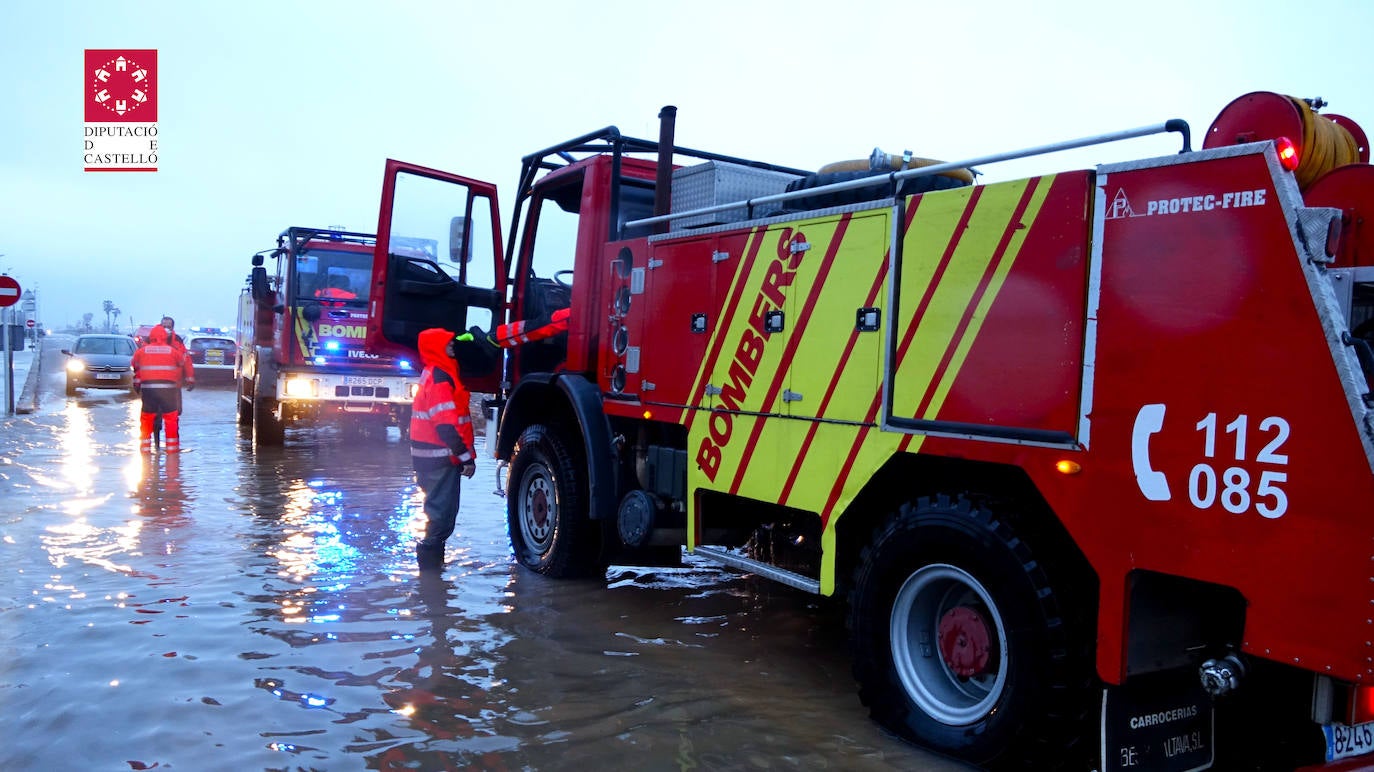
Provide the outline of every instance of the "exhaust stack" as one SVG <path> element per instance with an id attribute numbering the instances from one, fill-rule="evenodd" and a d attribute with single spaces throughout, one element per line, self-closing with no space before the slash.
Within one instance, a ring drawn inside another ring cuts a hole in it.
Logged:
<path id="1" fill-rule="evenodd" d="M 660 124 L 654 206 L 653 216 L 667 215 L 671 209 L 671 191 L 673 164 L 673 149 L 675 145 L 675 120 L 677 109 L 674 105 L 663 106 L 659 114 Z M 669 222 L 665 221 L 654 225 L 654 233 L 665 233 L 669 228 Z"/>

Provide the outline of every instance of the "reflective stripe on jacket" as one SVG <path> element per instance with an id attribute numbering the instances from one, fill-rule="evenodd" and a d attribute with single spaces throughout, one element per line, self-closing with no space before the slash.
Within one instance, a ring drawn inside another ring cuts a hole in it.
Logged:
<path id="1" fill-rule="evenodd" d="M 184 382 L 194 382 L 193 366 L 186 352 L 166 343 L 148 343 L 136 350 L 131 360 L 133 371 L 133 383 L 143 388 L 180 388 Z"/>
<path id="2" fill-rule="evenodd" d="M 455 381 L 445 372 L 432 366 L 426 366 L 422 374 L 419 387 L 413 402 L 410 423 L 411 454 L 415 458 L 449 458 L 453 464 L 465 464 L 476 460 L 472 450 L 475 445 L 474 432 L 469 410 L 470 394 L 465 387 Z M 450 448 L 440 434 L 439 427 L 445 425 L 455 427 L 462 448 Z"/>

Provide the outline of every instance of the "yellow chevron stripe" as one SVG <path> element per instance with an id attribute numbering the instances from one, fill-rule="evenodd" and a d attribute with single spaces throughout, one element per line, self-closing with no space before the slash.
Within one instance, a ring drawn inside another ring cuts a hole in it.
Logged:
<path id="1" fill-rule="evenodd" d="M 934 419 L 938 414 L 974 342 L 1022 247 L 1030 225 L 1036 219 L 1051 186 L 1052 178 L 1042 178 L 1032 194 L 1021 223 L 1012 233 L 1006 248 L 1005 255 L 997 266 L 962 338 L 957 342 L 954 355 L 942 376 L 931 401 L 921 418 Z M 1013 185 L 1008 185 L 1005 191 L 998 186 L 998 193 L 1015 194 L 1008 203 L 1014 209 L 1024 191 L 1028 181 L 1021 181 Z M 985 247 L 990 257 L 1001 237 L 999 232 Z"/>
<path id="2" fill-rule="evenodd" d="M 314 344 L 314 326 L 304 317 L 304 309 L 297 307 L 294 311 L 294 331 L 298 345 L 303 356 L 310 357 Z"/>
<path id="3" fill-rule="evenodd" d="M 732 343 L 728 336 L 730 331 L 721 323 L 731 309 L 722 307 L 720 318 L 713 320 L 711 332 L 705 348 L 708 353 L 714 350 L 718 341 L 724 336 L 726 341 L 721 345 L 718 360 L 728 361 L 733 355 Z M 729 286 L 724 297 L 728 299 L 734 297 L 738 284 L 746 278 L 741 270 L 745 258 L 751 251 L 758 240 L 763 238 L 766 232 L 763 228 L 756 228 L 750 234 L 746 241 L 744 253 L 735 262 L 735 270 L 731 277 Z M 693 404 L 700 406 L 710 402 L 702 396 L 704 387 L 712 375 L 712 361 L 703 360 L 694 379 L 689 397 Z M 740 295 L 739 306 L 734 311 L 737 323 L 741 314 L 748 314 L 744 306 L 751 300 L 747 290 Z M 693 415 L 690 410 L 687 414 L 694 426 L 706 418 L 705 414 Z M 760 254 L 756 259 L 755 266 L 764 256 L 762 251 L 765 247 L 760 243 Z"/>
<path id="4" fill-rule="evenodd" d="M 1050 184 L 1047 177 L 1036 191 L 1006 255 L 961 339 L 956 340 L 960 325 L 995 257 L 997 245 L 1011 226 L 1011 219 L 1029 181 L 1023 180 L 982 187 L 982 193 L 919 323 L 913 319 L 967 206 L 972 189 L 960 189 L 961 196 L 933 197 L 924 201 L 904 241 L 898 332 L 916 322 L 916 332 L 894 379 L 894 413 L 912 417 L 938 376 L 940 380 L 922 418 L 936 415 L 942 405 L 992 302 L 1011 268 L 1029 225 L 1038 213 Z M 937 371 L 951 347 L 956 352 L 943 374 Z"/>

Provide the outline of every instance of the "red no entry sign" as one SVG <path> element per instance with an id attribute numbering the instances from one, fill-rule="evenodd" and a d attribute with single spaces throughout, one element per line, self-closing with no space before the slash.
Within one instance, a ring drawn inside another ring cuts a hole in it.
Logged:
<path id="1" fill-rule="evenodd" d="M 25 322 L 27 328 L 33 329 L 36 325 L 35 320 L 30 319 Z"/>
<path id="2" fill-rule="evenodd" d="M 7 307 L 16 304 L 20 298 L 21 290 L 19 283 L 13 278 L 7 275 L 0 275 L 0 307 Z"/>

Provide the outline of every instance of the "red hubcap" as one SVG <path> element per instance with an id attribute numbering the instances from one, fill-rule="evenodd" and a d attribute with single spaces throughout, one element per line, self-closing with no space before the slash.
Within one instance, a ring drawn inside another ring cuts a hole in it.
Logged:
<path id="1" fill-rule="evenodd" d="M 534 521 L 536 525 L 542 528 L 548 520 L 548 504 L 546 495 L 544 491 L 540 490 L 534 493 L 531 501 Z"/>
<path id="2" fill-rule="evenodd" d="M 964 606 L 949 609 L 941 618 L 938 629 L 938 639 L 940 652 L 946 666 L 959 678 L 970 678 L 986 672 L 991 653 L 991 640 L 989 630 L 982 617 L 974 610 Z"/>

